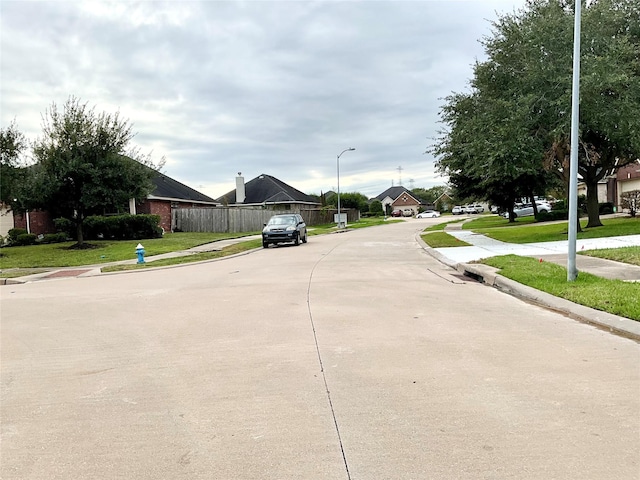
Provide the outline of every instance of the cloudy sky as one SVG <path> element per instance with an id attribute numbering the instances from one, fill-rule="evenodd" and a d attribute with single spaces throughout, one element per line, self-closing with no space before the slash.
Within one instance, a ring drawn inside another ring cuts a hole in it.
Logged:
<path id="1" fill-rule="evenodd" d="M 525 0 L 419 1 L 96 1 L 56 1 L 0 0 L 1 125 L 6 128 L 12 120 L 32 140 L 41 135 L 42 115 L 54 101 L 60 107 L 72 94 L 100 111 L 117 112 L 130 121 L 136 134 L 133 144 L 157 162 L 165 157 L 164 173 L 216 199 L 235 187 L 235 177 L 240 171 L 247 181 L 265 172 L 307 193 L 320 193 L 337 187 L 336 155 L 348 147 L 357 149 L 340 157 L 340 190 L 374 196 L 393 185 L 428 188 L 446 182 L 436 174 L 433 157 L 424 153 L 440 128 L 438 113 L 444 97 L 454 91 L 466 91 L 474 61 L 484 59 L 479 39 L 491 32 L 491 20 L 523 7 Z"/>

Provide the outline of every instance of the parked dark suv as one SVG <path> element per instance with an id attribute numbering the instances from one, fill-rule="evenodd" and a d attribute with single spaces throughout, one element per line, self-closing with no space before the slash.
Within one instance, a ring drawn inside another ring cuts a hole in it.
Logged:
<path id="1" fill-rule="evenodd" d="M 307 243 L 307 231 L 305 222 L 300 214 L 291 214 L 281 214 L 272 216 L 262 231 L 262 242 L 264 248 L 268 248 L 269 244 L 275 244 L 291 242 L 298 246 L 300 242 Z"/>

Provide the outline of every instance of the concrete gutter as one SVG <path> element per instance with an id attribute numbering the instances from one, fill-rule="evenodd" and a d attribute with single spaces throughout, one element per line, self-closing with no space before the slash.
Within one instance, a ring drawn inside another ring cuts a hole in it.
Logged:
<path id="1" fill-rule="evenodd" d="M 415 238 L 425 251 L 437 260 L 471 279 L 478 281 L 527 302 L 558 312 L 576 320 L 604 329 L 621 336 L 640 341 L 640 322 L 574 303 L 568 300 L 560 298 L 514 281 L 498 274 L 498 269 L 482 264 L 460 263 L 448 258 L 427 245 L 418 233 Z"/>

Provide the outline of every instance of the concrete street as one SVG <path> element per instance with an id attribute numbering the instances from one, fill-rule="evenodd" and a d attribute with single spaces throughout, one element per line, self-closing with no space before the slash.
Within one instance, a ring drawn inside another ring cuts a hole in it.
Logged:
<path id="1" fill-rule="evenodd" d="M 306 245 L 272 248 L 218 261 L 138 272 L 55 279 L 0 287 L 0 416 L 0 479 L 507 479 L 640 479 L 637 445 L 640 434 L 640 344 L 530 304 L 464 277 L 427 254 L 415 241 L 415 233 L 441 219 L 426 219 L 314 237 Z"/>

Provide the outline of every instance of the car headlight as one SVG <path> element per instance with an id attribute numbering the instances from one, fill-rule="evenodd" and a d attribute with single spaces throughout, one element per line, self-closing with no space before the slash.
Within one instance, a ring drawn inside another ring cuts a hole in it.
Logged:
<path id="1" fill-rule="evenodd" d="M 294 226 L 288 226 L 286 229 L 286 231 L 291 232 L 291 231 L 295 231 L 296 229 L 296 227 Z"/>

